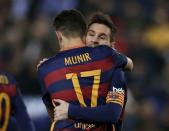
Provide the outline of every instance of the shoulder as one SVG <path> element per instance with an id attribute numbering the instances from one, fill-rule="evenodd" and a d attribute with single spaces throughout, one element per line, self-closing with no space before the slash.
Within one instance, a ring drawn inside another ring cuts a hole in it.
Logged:
<path id="1" fill-rule="evenodd" d="M 112 48 L 106 45 L 98 45 L 100 46 L 92 47 L 90 48 L 94 48 L 93 49 L 96 53 L 100 53 L 106 55 L 106 54 L 111 55 L 113 50 L 112 49 Z"/>
<path id="2" fill-rule="evenodd" d="M 37 71 L 41 65 L 45 63 L 48 59 L 49 58 L 44 58 L 41 60 L 40 61 L 37 66 Z"/>
<path id="3" fill-rule="evenodd" d="M 5 71 L 0 71 L 0 84 L 16 84 L 16 80 L 14 76 L 10 73 Z"/>
<path id="4" fill-rule="evenodd" d="M 112 56 L 114 58 L 118 58 L 116 57 L 121 56 L 125 57 L 125 55 L 119 52 L 114 48 L 110 47 L 106 45 L 100 45 L 96 47 L 93 47 L 97 49 L 95 50 L 98 50 L 102 53 Z"/>
<path id="5" fill-rule="evenodd" d="M 0 89 L 1 87 L 0 92 L 3 93 L 5 94 L 3 95 L 9 96 L 11 99 L 11 95 L 14 99 L 14 96 L 17 96 L 16 91 L 17 93 L 17 83 L 15 78 L 12 74 L 5 71 L 0 71 Z"/>
<path id="6" fill-rule="evenodd" d="M 112 48 L 106 45 L 100 45 L 93 48 L 99 49 L 112 51 Z"/>
<path id="7" fill-rule="evenodd" d="M 56 55 L 48 58 L 44 58 L 41 60 L 40 61 L 38 65 L 37 66 L 37 70 L 39 73 L 39 69 L 40 70 L 47 67 L 53 63 L 58 57 L 57 53 Z"/>
<path id="8" fill-rule="evenodd" d="M 101 51 L 114 54 L 121 54 L 114 48 L 110 47 L 106 45 L 100 45 L 96 47 L 93 47 L 99 50 L 103 50 Z"/>
<path id="9" fill-rule="evenodd" d="M 55 57 L 56 56 L 52 56 L 54 57 L 44 58 L 41 60 L 40 61 L 37 66 L 37 70 L 38 69 L 44 66 L 49 64 Z"/>

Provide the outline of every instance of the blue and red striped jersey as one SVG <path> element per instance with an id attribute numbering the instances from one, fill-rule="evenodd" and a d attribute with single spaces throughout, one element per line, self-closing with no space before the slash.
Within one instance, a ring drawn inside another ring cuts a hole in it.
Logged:
<path id="1" fill-rule="evenodd" d="M 34 128 L 32 123 L 29 117 L 25 106 L 23 102 L 20 90 L 17 87 L 17 83 L 14 77 L 10 74 L 6 72 L 0 70 L 0 131 L 18 131 L 22 130 L 27 131 L 34 131 Z"/>
<path id="2" fill-rule="evenodd" d="M 113 73 L 113 75 L 111 85 L 108 93 L 106 99 L 106 104 L 94 107 L 83 107 L 76 105 L 71 104 L 69 105 L 68 114 L 69 118 L 71 118 L 77 120 L 83 120 L 87 121 L 94 122 L 104 123 L 105 128 L 101 128 L 102 131 L 121 131 L 124 117 L 124 113 L 125 107 L 127 100 L 127 90 L 126 81 L 123 69 L 119 68 L 116 68 Z M 94 128 L 97 129 L 99 128 Z"/>
<path id="3" fill-rule="evenodd" d="M 38 69 L 38 76 L 41 86 L 43 96 L 48 94 L 51 100 L 54 99 L 61 99 L 75 105 L 79 105 L 83 107 L 95 107 L 106 103 L 106 99 L 112 79 L 112 75 L 115 68 L 122 67 L 126 65 L 127 61 L 126 57 L 109 47 L 103 45 L 96 47 L 85 47 L 77 48 L 60 52 L 53 57 L 50 58 L 40 65 Z M 64 131 L 79 130 L 79 124 L 78 126 L 79 121 L 68 119 L 63 121 L 58 121 L 55 125 L 54 131 L 60 130 Z M 103 124 L 97 123 L 85 122 L 84 126 L 80 126 L 80 129 L 87 130 L 85 123 L 91 128 L 95 128 L 97 130 L 104 130 L 105 126 Z M 46 107 L 51 102 L 45 101 Z M 80 121 L 82 123 L 85 121 Z"/>

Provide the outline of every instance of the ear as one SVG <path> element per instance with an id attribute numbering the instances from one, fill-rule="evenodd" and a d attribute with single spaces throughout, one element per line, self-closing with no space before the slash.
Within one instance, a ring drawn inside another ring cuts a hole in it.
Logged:
<path id="1" fill-rule="evenodd" d="M 62 40 L 62 35 L 60 31 L 57 31 L 55 32 L 59 42 L 63 41 Z"/>

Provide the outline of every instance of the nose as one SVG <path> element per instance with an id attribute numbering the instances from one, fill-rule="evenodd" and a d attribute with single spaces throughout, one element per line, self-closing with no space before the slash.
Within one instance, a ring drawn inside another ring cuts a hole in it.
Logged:
<path id="1" fill-rule="evenodd" d="M 93 44 L 99 44 L 97 37 L 93 37 L 91 41 Z"/>

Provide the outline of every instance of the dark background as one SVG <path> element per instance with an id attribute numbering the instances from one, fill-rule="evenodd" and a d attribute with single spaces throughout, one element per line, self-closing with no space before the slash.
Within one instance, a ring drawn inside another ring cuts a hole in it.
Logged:
<path id="1" fill-rule="evenodd" d="M 132 73 L 127 73 L 129 93 L 129 97 L 126 112 L 124 126 L 124 131 L 169 131 L 169 103 L 168 105 L 169 97 L 169 0 L 88 0 L 0 0 L 0 64 L 7 64 L 6 69 L 15 75 L 23 95 L 30 114 L 35 123 L 37 130 L 46 131 L 48 127 L 49 122 L 40 130 L 38 124 L 50 119 L 48 119 L 40 97 L 40 89 L 37 78 L 36 66 L 42 58 L 54 55 L 59 50 L 52 25 L 52 21 L 57 13 L 65 9 L 70 9 L 74 8 L 80 10 L 87 18 L 93 11 L 103 11 L 111 16 L 118 29 L 116 48 L 121 52 L 132 58 L 134 62 L 134 69 Z M 42 112 L 38 112 L 37 108 L 39 108 Z M 38 102 L 40 106 L 37 107 Z"/>

